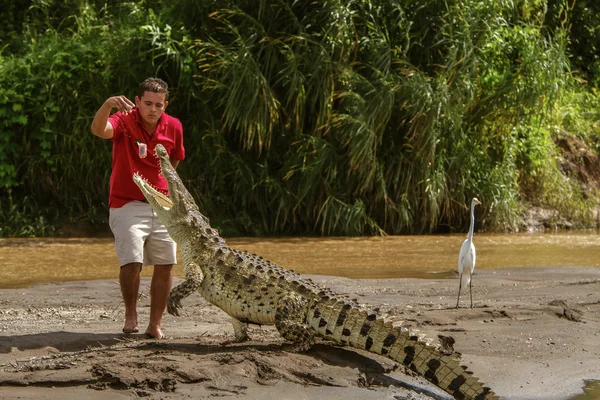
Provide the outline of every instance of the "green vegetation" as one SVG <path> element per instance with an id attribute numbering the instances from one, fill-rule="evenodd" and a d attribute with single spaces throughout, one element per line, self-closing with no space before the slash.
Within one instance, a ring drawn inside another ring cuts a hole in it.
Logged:
<path id="1" fill-rule="evenodd" d="M 428 233 L 465 230 L 469 220 L 465 207 L 474 195 L 484 202 L 478 217 L 482 228 L 493 232 L 518 230 L 523 213 L 532 206 L 556 210 L 556 220 L 567 219 L 578 227 L 595 227 L 600 163 L 594 156 L 600 149 L 598 117 L 600 74 L 600 6 L 590 0 L 365 0 L 297 1 L 283 0 L 168 1 L 28 0 L 0 11 L 3 21 L 16 21 L 0 29 L 0 236 L 57 235 L 63 225 L 85 222 L 100 227 L 106 224 L 111 144 L 91 135 L 89 126 L 96 110 L 111 95 L 124 94 L 133 99 L 138 82 L 149 76 L 159 76 L 171 84 L 169 112 L 183 121 L 187 158 L 178 169 L 205 213 L 227 235 L 334 235 Z M 577 146 L 558 145 L 577 141 Z"/>

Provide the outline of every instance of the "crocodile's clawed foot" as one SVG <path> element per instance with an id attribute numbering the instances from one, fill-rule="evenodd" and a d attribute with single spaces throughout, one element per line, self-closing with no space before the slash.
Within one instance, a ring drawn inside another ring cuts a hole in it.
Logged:
<path id="1" fill-rule="evenodd" d="M 168 313 L 175 316 L 180 316 L 180 312 L 179 311 L 182 307 L 180 298 L 176 297 L 169 296 L 168 300 L 167 309 Z"/>
<path id="2" fill-rule="evenodd" d="M 285 343 L 283 349 L 286 351 L 292 353 L 304 353 L 308 351 L 313 347 L 314 343 L 310 342 L 307 342 L 303 343 Z"/>
<path id="3" fill-rule="evenodd" d="M 221 345 L 221 346 L 225 346 L 233 344 L 242 343 L 249 341 L 249 337 L 244 337 L 246 338 L 236 338 L 222 342 Z"/>
<path id="4" fill-rule="evenodd" d="M 230 344 L 241 343 L 246 342 L 250 340 L 250 338 L 247 332 L 247 325 L 233 318 L 234 330 L 235 330 L 233 339 L 225 341 L 220 345 L 225 346 Z"/>

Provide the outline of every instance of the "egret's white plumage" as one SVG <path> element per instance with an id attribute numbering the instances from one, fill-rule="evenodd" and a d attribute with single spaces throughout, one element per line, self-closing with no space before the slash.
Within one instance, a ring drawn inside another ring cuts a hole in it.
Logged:
<path id="1" fill-rule="evenodd" d="M 469 285 L 469 289 L 471 301 L 471 308 L 473 307 L 471 281 L 476 262 L 476 250 L 473 241 L 474 224 L 475 220 L 474 212 L 475 206 L 482 203 L 477 198 L 473 198 L 471 203 L 470 212 L 471 210 L 470 219 L 470 226 L 467 239 L 462 243 L 458 260 L 459 284 L 457 303 L 456 307 L 459 308 L 460 295 L 463 283 Z"/>

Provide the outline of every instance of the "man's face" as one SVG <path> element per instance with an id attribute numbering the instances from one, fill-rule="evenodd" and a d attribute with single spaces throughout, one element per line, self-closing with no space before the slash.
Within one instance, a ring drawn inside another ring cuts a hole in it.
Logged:
<path id="1" fill-rule="evenodd" d="M 135 101 L 144 123 L 149 126 L 155 126 L 165 109 L 168 103 L 165 99 L 166 95 L 165 93 L 158 93 L 150 91 L 146 91 L 140 99 L 137 95 Z"/>

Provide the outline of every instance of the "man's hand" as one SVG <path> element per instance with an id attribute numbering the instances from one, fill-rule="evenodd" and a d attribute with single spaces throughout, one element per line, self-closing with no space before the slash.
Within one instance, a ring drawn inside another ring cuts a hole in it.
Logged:
<path id="1" fill-rule="evenodd" d="M 115 108 L 122 113 L 127 114 L 135 108 L 135 104 L 130 100 L 126 97 L 122 95 L 116 96 L 111 97 L 105 101 L 105 105 L 110 107 Z"/>
<path id="2" fill-rule="evenodd" d="M 113 127 L 108 121 L 109 116 L 112 109 L 115 108 L 122 113 L 127 114 L 135 108 L 135 104 L 126 97 L 122 95 L 118 96 L 115 96 L 108 98 L 97 112 L 91 125 L 91 131 L 95 135 L 105 139 L 111 139 L 113 136 Z"/>

